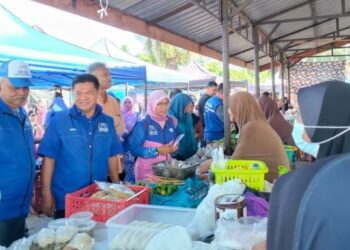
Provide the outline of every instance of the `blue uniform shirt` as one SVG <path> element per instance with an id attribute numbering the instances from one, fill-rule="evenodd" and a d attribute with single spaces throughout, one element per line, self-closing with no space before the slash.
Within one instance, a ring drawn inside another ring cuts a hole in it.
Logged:
<path id="1" fill-rule="evenodd" d="M 55 160 L 55 167 L 52 180 L 52 192 L 55 198 L 56 206 L 57 209 L 64 209 L 64 199 L 66 194 L 72 192 L 76 191 L 96 181 L 106 181 L 108 174 L 108 159 L 123 152 L 121 145 L 115 131 L 114 126 L 113 119 L 102 112 L 101 106 L 97 105 L 95 114 L 89 119 L 74 105 L 72 108 L 66 111 L 56 113 L 47 129 L 39 147 L 39 155 L 45 156 Z"/>
<path id="2" fill-rule="evenodd" d="M 31 201 L 35 172 L 34 143 L 32 128 L 26 112 L 21 106 L 16 114 L 0 97 L 0 168 L 0 221 L 18 217 L 28 214 Z"/>
<path id="3" fill-rule="evenodd" d="M 218 107 L 222 105 L 223 105 L 223 101 L 219 98 L 217 96 L 213 96 L 206 102 L 205 107 L 205 126 L 204 135 L 207 142 L 210 142 L 215 140 L 219 140 L 223 138 L 224 138 L 224 123 L 217 114 L 216 112 Z"/>

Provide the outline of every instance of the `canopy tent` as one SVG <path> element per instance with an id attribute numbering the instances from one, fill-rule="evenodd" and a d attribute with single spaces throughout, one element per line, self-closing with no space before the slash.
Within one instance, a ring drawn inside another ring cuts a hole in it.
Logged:
<path id="1" fill-rule="evenodd" d="M 88 49 L 90 49 L 101 54 L 115 58 L 124 58 L 131 62 L 141 65 L 144 65 L 146 68 L 146 75 L 148 87 L 150 89 L 159 87 L 172 88 L 187 88 L 189 80 L 186 74 L 182 72 L 171 70 L 156 66 L 141 60 L 128 54 L 120 49 L 112 42 L 105 38 L 99 40 L 93 45 Z"/>
<path id="2" fill-rule="evenodd" d="M 181 69 L 181 71 L 189 76 L 189 87 L 192 88 L 201 88 L 206 87 L 209 81 L 214 81 L 218 83 L 224 82 L 223 81 L 222 77 L 217 76 L 210 72 L 195 61 L 191 60 L 190 62 Z M 238 87 L 248 88 L 248 85 L 247 81 L 230 81 L 231 88 Z"/>
<path id="3" fill-rule="evenodd" d="M 30 64 L 33 76 L 33 82 L 36 87 L 45 87 L 55 85 L 66 86 L 70 86 L 72 80 L 77 74 L 84 73 L 87 67 L 90 63 L 98 61 L 106 63 L 111 72 L 113 84 L 128 82 L 130 84 L 143 84 L 145 80 L 145 67 L 136 64 L 123 59 L 110 58 L 92 51 L 81 48 L 52 37 L 32 28 L 0 5 L 0 63 L 10 59 L 18 59 L 23 60 Z"/>

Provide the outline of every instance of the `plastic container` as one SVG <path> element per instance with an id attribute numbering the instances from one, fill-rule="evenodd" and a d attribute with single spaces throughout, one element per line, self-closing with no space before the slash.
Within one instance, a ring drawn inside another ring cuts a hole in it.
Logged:
<path id="1" fill-rule="evenodd" d="M 284 145 L 285 150 L 287 154 L 289 160 L 293 165 L 295 161 L 295 153 L 298 149 L 297 147 L 289 145 Z"/>
<path id="2" fill-rule="evenodd" d="M 93 217 L 93 213 L 91 212 L 76 212 L 78 213 L 71 214 L 69 218 L 73 219 L 84 220 L 91 220 Z"/>
<path id="3" fill-rule="evenodd" d="M 219 219 L 234 220 L 238 219 L 244 216 L 246 216 L 246 204 L 245 197 L 241 195 L 233 194 L 225 194 L 216 198 L 214 204 L 215 202 L 215 219 L 217 220 Z"/>
<path id="4" fill-rule="evenodd" d="M 147 230 L 147 229 L 128 226 L 131 222 L 138 221 L 143 221 L 159 223 L 182 226 L 186 228 L 195 216 L 195 209 L 160 206 L 148 205 L 134 204 L 111 218 L 106 222 L 106 225 L 108 233 L 108 242 L 110 243 L 117 234 L 126 229 L 134 229 L 142 231 Z"/>
<path id="5" fill-rule="evenodd" d="M 215 179 L 216 183 L 221 184 L 230 180 L 235 179 L 239 179 L 245 184 L 252 189 L 260 191 L 264 191 L 264 184 L 265 174 L 268 173 L 268 169 L 265 163 L 261 161 L 249 160 L 227 160 L 226 164 L 225 169 L 216 168 L 215 163 L 212 163 L 211 170 L 215 175 Z"/>
<path id="6" fill-rule="evenodd" d="M 83 211 L 87 211 L 93 213 L 93 220 L 100 222 L 104 222 L 127 207 L 131 205 L 136 203 L 143 204 L 149 204 L 149 194 L 150 190 L 149 187 L 143 186 L 127 186 L 133 190 L 136 194 L 129 198 L 124 200 L 114 201 L 102 199 L 94 199 L 88 198 L 93 194 L 99 191 L 97 184 L 93 184 L 84 188 L 73 193 L 67 194 L 65 198 L 66 205 L 65 206 L 65 216 L 68 217 L 75 213 Z"/>
<path id="7" fill-rule="evenodd" d="M 189 163 L 187 167 L 179 167 L 178 164 L 179 162 L 172 160 L 174 161 L 163 161 L 152 165 L 152 168 L 154 175 L 169 178 L 173 178 L 177 179 L 184 180 L 187 178 L 194 176 L 196 172 L 196 168 L 201 164 L 199 163 L 194 163 L 190 164 Z"/>
<path id="8" fill-rule="evenodd" d="M 95 228 L 96 224 L 97 223 L 93 220 L 89 219 L 71 219 L 67 222 L 71 225 L 75 227 L 79 230 L 79 233 L 86 233 L 92 236 L 93 236 L 93 229 Z"/>
<path id="9" fill-rule="evenodd" d="M 66 218 L 63 218 L 59 219 L 53 220 L 48 223 L 48 227 L 55 230 L 59 227 L 60 227 L 70 224 L 70 220 L 72 219 Z"/>

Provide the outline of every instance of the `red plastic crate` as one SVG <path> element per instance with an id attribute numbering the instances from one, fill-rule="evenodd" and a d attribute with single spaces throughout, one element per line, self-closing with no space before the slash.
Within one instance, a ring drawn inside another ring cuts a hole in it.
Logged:
<path id="1" fill-rule="evenodd" d="M 104 222 L 113 216 L 127 207 L 131 205 L 136 203 L 141 204 L 149 204 L 149 194 L 150 190 L 149 187 L 141 186 L 136 186 L 130 185 L 129 188 L 133 190 L 136 194 L 128 199 L 124 200 L 114 201 L 99 199 L 90 199 L 89 197 L 95 193 L 100 190 L 96 184 L 93 184 L 82 189 L 72 193 L 65 195 L 65 216 L 68 217 L 72 214 L 77 212 L 88 211 L 94 214 L 93 218 L 95 221 Z"/>

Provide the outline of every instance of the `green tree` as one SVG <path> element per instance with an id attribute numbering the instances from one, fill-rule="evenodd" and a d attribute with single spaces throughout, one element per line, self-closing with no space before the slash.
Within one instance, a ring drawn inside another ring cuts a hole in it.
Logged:
<path id="1" fill-rule="evenodd" d="M 141 59 L 159 66 L 165 67 L 171 69 L 177 69 L 181 66 L 186 64 L 189 60 L 191 55 L 190 52 L 162 42 L 148 38 L 142 41 L 144 42 L 144 52 L 138 56 Z"/>

